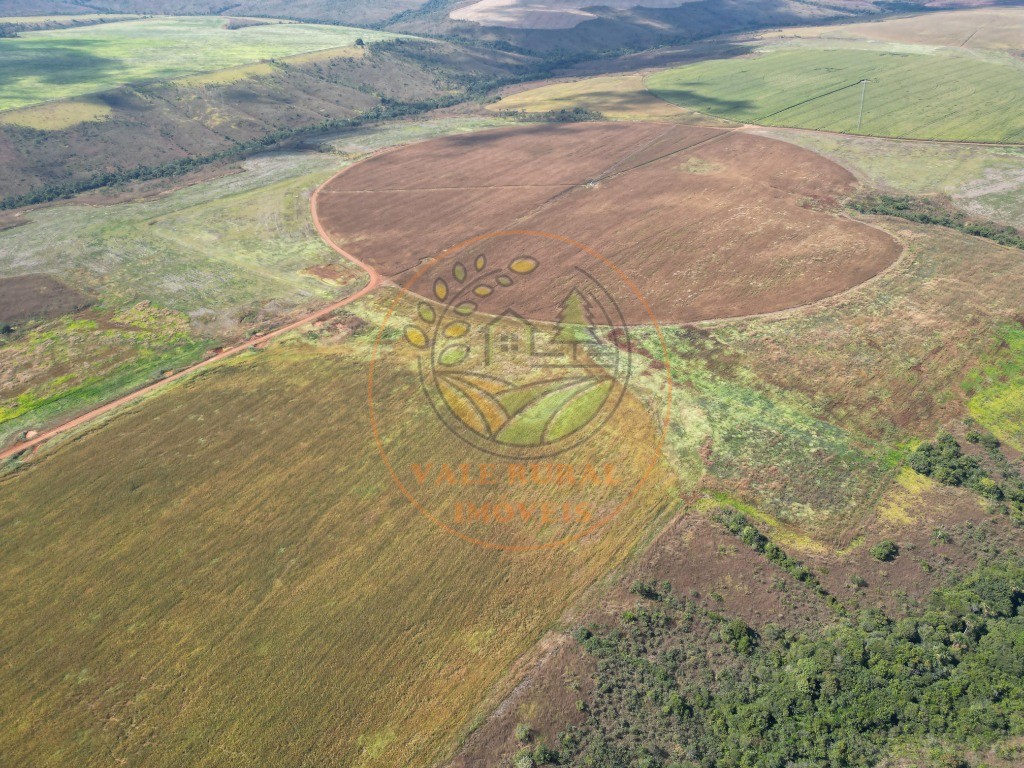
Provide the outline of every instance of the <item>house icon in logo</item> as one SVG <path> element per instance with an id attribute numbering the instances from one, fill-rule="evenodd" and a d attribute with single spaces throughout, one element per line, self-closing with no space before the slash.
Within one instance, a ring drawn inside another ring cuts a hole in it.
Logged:
<path id="1" fill-rule="evenodd" d="M 577 366 L 579 350 L 582 345 L 590 349 L 600 349 L 601 345 L 590 322 L 590 307 L 586 298 L 574 288 L 563 301 L 559 315 L 553 329 L 538 328 L 537 325 L 510 309 L 495 317 L 482 328 L 484 339 L 484 365 L 489 366 L 497 362 L 521 361 L 536 366 Z"/>
<path id="2" fill-rule="evenodd" d="M 489 366 L 497 362 L 526 361 L 536 357 L 549 358 L 560 354 L 560 350 L 548 348 L 544 341 L 544 335 L 534 324 L 513 310 L 509 309 L 489 321 L 482 329 L 484 340 L 484 365 Z"/>

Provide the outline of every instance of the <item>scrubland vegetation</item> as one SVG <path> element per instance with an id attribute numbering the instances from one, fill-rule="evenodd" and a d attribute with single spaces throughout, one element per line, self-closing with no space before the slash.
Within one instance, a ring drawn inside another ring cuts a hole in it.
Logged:
<path id="1" fill-rule="evenodd" d="M 971 235 L 986 238 L 1005 246 L 1024 250 L 1024 237 L 1019 230 L 1014 227 L 981 220 L 933 199 L 915 198 L 908 196 L 895 196 L 882 194 L 859 199 L 852 202 L 852 207 L 860 213 L 893 216 L 921 223 L 947 227 Z"/>
<path id="2" fill-rule="evenodd" d="M 645 594 L 645 601 L 622 614 L 619 627 L 581 629 L 577 636 L 584 649 L 597 659 L 596 688 L 585 723 L 564 733 L 561 742 L 534 763 L 606 767 L 632 765 L 659 768 L 694 766 L 784 766 L 802 762 L 835 766 L 872 766 L 895 749 L 943 741 L 949 746 L 934 751 L 935 765 L 962 765 L 962 752 L 1024 734 L 1024 620 L 1024 561 L 1010 554 L 967 574 L 959 584 L 934 591 L 924 612 L 895 620 L 876 610 L 864 610 L 813 633 L 797 634 L 775 625 L 759 630 L 696 607 L 692 601 L 663 588 Z"/>

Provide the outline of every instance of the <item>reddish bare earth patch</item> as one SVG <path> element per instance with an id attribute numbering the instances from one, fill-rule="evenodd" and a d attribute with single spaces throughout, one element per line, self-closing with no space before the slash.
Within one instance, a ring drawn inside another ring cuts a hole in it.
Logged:
<path id="1" fill-rule="evenodd" d="M 508 128 L 434 140 L 375 156 L 333 179 L 320 192 L 317 211 L 329 240 L 401 284 L 423 266 L 426 271 L 414 289 L 425 290 L 435 274 L 449 274 L 452 265 L 435 263 L 441 252 L 475 236 L 506 230 L 533 230 L 564 236 L 595 250 L 616 265 L 650 303 L 659 321 L 682 322 L 765 313 L 806 304 L 844 291 L 881 272 L 899 256 L 900 246 L 889 234 L 831 212 L 836 200 L 854 189 L 855 178 L 835 163 L 794 145 L 733 131 L 662 123 L 585 123 Z M 525 254 L 541 262 L 535 278 L 514 286 L 516 309 L 534 319 L 553 320 L 575 272 L 591 259 L 573 247 L 560 248 L 546 239 L 500 238 L 487 241 L 487 259 L 500 264 Z M 620 303 L 627 322 L 643 323 L 650 318 L 624 282 L 616 288 L 606 286 Z"/>
<path id="2" fill-rule="evenodd" d="M 55 317 L 84 309 L 92 303 L 88 297 L 51 276 L 42 274 L 32 274 L 0 279 L 0 323 L 16 323 L 31 319 L 41 319 Z"/>
<path id="3" fill-rule="evenodd" d="M 325 264 L 308 267 L 302 273 L 308 275 L 330 284 L 335 285 L 344 285 L 351 281 L 353 277 L 337 264 Z"/>

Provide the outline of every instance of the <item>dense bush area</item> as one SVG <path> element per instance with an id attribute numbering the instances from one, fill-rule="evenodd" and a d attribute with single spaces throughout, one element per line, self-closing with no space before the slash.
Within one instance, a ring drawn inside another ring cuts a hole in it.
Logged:
<path id="1" fill-rule="evenodd" d="M 538 112 L 527 112 L 519 110 L 512 110 L 501 112 L 502 116 L 528 122 L 571 123 L 603 120 L 605 116 L 601 112 L 580 107 L 576 107 Z"/>
<path id="2" fill-rule="evenodd" d="M 758 634 L 738 620 L 729 621 L 661 590 L 625 615 L 616 630 L 581 629 L 577 638 L 597 660 L 596 689 L 586 722 L 561 734 L 561 751 L 546 762 L 598 768 L 675 768 L 701 766 L 777 768 L 794 765 L 871 766 L 898 744 L 934 743 L 934 738 L 970 749 L 1024 733 L 1024 560 L 1016 558 L 980 568 L 955 587 L 935 592 L 920 615 L 895 621 L 872 609 L 842 620 L 813 637 L 795 635 L 769 625 Z"/>
<path id="3" fill-rule="evenodd" d="M 1005 246 L 1024 249 L 1024 238 L 1018 230 L 1013 227 L 971 218 L 961 212 L 932 200 L 907 196 L 883 195 L 864 197 L 851 203 L 852 207 L 859 212 L 867 214 L 894 216 L 921 223 L 942 226 L 958 230 L 967 234 L 986 238 Z"/>
<path id="4" fill-rule="evenodd" d="M 916 472 L 931 477 L 942 484 L 967 487 L 982 493 L 989 491 L 988 479 L 977 460 L 964 454 L 959 444 L 952 435 L 943 434 L 933 443 L 924 443 L 911 454 L 909 464 Z"/>

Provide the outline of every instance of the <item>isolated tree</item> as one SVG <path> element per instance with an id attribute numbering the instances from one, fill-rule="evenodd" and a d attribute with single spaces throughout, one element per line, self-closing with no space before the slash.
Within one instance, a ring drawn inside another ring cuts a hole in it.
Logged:
<path id="1" fill-rule="evenodd" d="M 597 340 L 593 334 L 590 306 L 586 299 L 575 287 L 563 301 L 556 323 L 556 328 L 552 336 L 554 342 L 575 345 Z"/>
<path id="2" fill-rule="evenodd" d="M 883 540 L 870 549 L 870 554 L 876 559 L 883 562 L 893 561 L 899 553 L 899 549 L 898 545 L 890 540 Z"/>

